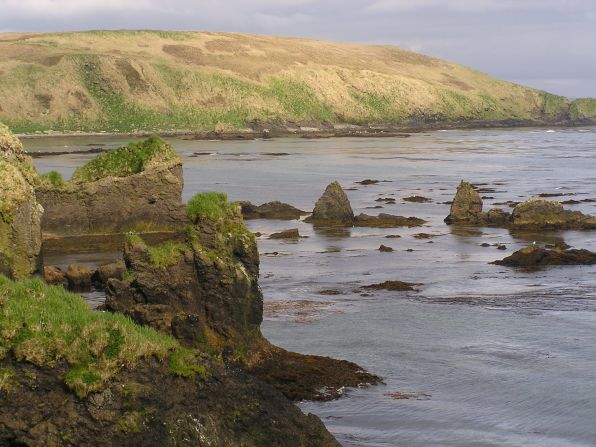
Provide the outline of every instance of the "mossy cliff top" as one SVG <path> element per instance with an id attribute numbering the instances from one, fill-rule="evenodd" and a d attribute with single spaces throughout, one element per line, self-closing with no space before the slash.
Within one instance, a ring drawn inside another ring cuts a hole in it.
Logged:
<path id="1" fill-rule="evenodd" d="M 32 188 L 17 165 L 12 164 L 0 158 L 0 219 L 7 223 L 13 222 L 13 214 L 22 204 L 31 199 L 33 192 Z"/>
<path id="2" fill-rule="evenodd" d="M 49 131 L 119 132 L 222 131 L 280 124 L 295 128 L 297 123 L 310 127 L 331 124 L 374 124 L 443 126 L 450 123 L 509 123 L 589 121 L 596 119 L 596 99 L 573 100 L 493 78 L 488 75 L 456 64 L 386 45 L 362 45 L 302 39 L 229 33 L 122 30 L 32 34 L 5 34 L 0 37 L 0 118 L 18 132 L 29 133 Z"/>
<path id="3" fill-rule="evenodd" d="M 84 165 L 76 169 L 71 180 L 74 182 L 89 182 L 98 180 L 107 177 L 125 177 L 139 173 L 163 163 L 176 162 L 180 160 L 173 148 L 157 136 L 152 136 L 142 142 L 134 143 L 100 154 L 95 158 Z"/>
<path id="4" fill-rule="evenodd" d="M 21 282 L 14 282 L 0 275 L 0 360 L 11 354 L 18 361 L 25 361 L 40 367 L 54 367 L 60 364 L 67 364 L 69 369 L 64 378 L 66 385 L 82 397 L 91 392 L 100 390 L 124 368 L 132 369 L 142 361 L 154 358 L 169 365 L 171 373 L 184 376 L 205 375 L 207 369 L 197 363 L 192 352 L 181 347 L 177 341 L 150 328 L 138 325 L 123 315 L 92 311 L 82 298 L 66 291 L 61 287 L 50 287 L 38 279 L 31 279 Z"/>

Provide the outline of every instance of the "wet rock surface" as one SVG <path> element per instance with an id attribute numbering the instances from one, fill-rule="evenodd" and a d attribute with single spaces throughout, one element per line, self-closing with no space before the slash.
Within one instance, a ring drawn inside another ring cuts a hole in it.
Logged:
<path id="1" fill-rule="evenodd" d="M 456 194 L 451 205 L 450 212 L 445 221 L 448 224 L 480 224 L 485 221 L 485 217 L 482 212 L 483 204 L 481 197 L 474 187 L 469 183 L 462 180 L 459 186 L 458 186 Z"/>
<path id="2" fill-rule="evenodd" d="M 596 264 L 596 252 L 592 252 L 584 249 L 567 249 L 567 250 L 556 248 L 552 249 L 548 249 L 535 246 L 528 246 L 517 251 L 511 255 L 501 260 L 494 261 L 493 264 L 512 267 L 520 267 L 530 269 L 540 268 L 551 265 L 592 265 Z"/>
<path id="3" fill-rule="evenodd" d="M 246 219 L 268 219 L 291 220 L 299 219 L 303 215 L 309 214 L 307 212 L 303 211 L 291 205 L 277 201 L 268 202 L 258 206 L 246 201 L 240 203 L 243 217 Z"/>
<path id="4" fill-rule="evenodd" d="M 360 287 L 363 290 L 376 290 L 399 291 L 414 291 L 415 289 L 414 287 L 416 284 L 395 280 L 390 280 L 381 283 L 368 285 Z"/>

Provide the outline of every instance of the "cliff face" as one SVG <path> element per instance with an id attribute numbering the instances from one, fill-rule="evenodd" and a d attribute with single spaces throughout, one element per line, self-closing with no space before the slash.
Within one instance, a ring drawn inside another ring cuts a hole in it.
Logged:
<path id="1" fill-rule="evenodd" d="M 184 225 L 185 218 L 181 200 L 183 185 L 182 163 L 170 146 L 156 137 L 152 137 L 142 143 L 134 144 L 102 154 L 75 172 L 72 180 L 63 185 L 55 186 L 48 182 L 43 183 L 35 192 L 45 211 L 42 222 L 43 233 L 50 233 L 62 236 L 115 233 L 127 231 L 134 228 L 145 229 L 173 229 Z"/>
<path id="2" fill-rule="evenodd" d="M 34 191 L 34 186 L 38 180 L 30 158 L 25 153 L 19 140 L 13 136 L 7 128 L 0 123 L 0 273 L 15 278 L 24 278 L 40 270 L 41 230 L 40 222 L 43 210 L 36 198 Z"/>

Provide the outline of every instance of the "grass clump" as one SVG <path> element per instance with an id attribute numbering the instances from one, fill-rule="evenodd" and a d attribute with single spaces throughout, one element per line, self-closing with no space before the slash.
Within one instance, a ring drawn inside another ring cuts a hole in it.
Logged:
<path id="1" fill-rule="evenodd" d="M 165 268 L 173 265 L 177 263 L 180 254 L 184 252 L 188 247 L 182 242 L 168 241 L 164 243 L 156 246 L 149 246 L 148 250 L 151 262 L 155 266 Z"/>
<path id="2" fill-rule="evenodd" d="M 13 354 L 17 361 L 27 361 L 39 367 L 54 367 L 64 364 L 69 368 L 64 377 L 65 384 L 80 397 L 102 389 L 115 377 L 122 368 L 131 368 L 145 359 L 156 358 L 170 366 L 172 373 L 186 377 L 198 373 L 201 378 L 206 376 L 196 363 L 193 352 L 184 348 L 173 338 L 159 333 L 151 328 L 137 325 L 129 318 L 123 315 L 93 311 L 81 297 L 70 293 L 59 287 L 46 286 L 41 279 L 31 279 L 20 282 L 14 282 L 0 275 L 0 351 Z"/>
<path id="3" fill-rule="evenodd" d="M 72 178 L 73 181 L 81 181 L 85 182 L 94 181 L 108 176 L 119 177 L 126 177 L 143 171 L 153 163 L 165 162 L 177 159 L 178 158 L 173 148 L 157 136 L 152 136 L 147 139 L 138 143 L 131 143 L 127 146 L 118 148 L 108 152 L 100 154 L 97 157 L 75 171 Z"/>
<path id="4" fill-rule="evenodd" d="M 196 220 L 200 218 L 204 218 L 214 220 L 218 220 L 226 216 L 234 207 L 234 205 L 227 202 L 228 198 L 226 194 L 221 192 L 204 192 L 195 195 L 189 200 L 186 208 L 188 216 L 192 220 Z"/>
<path id="5" fill-rule="evenodd" d="M 65 185 L 65 181 L 63 177 L 59 172 L 55 171 L 51 171 L 49 172 L 41 175 L 42 179 L 46 180 L 49 184 L 56 188 L 63 188 Z"/>

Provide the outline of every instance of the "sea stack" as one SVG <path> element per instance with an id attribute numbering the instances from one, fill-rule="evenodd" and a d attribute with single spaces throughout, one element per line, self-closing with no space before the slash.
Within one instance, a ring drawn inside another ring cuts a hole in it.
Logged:
<path id="1" fill-rule="evenodd" d="M 354 223 L 354 213 L 347 196 L 338 181 L 334 181 L 326 187 L 324 194 L 317 201 L 312 214 L 306 221 L 316 224 L 326 224 L 335 225 L 339 224 L 343 225 L 350 226 Z"/>

